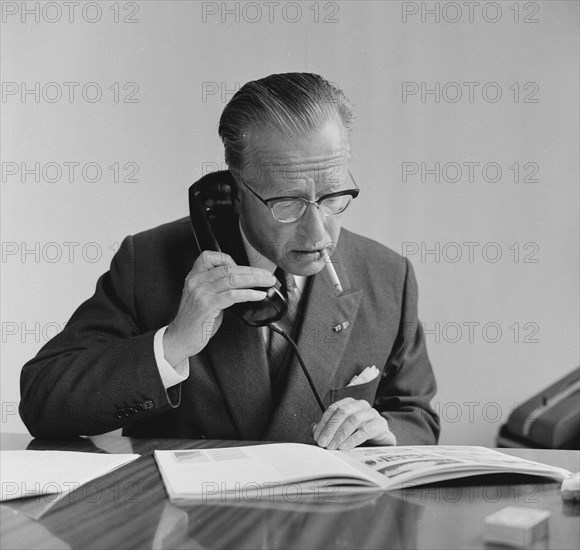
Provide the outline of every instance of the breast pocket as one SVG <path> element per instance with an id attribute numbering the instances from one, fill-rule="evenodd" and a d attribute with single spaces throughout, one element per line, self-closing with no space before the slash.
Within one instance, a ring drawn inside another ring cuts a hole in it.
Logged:
<path id="1" fill-rule="evenodd" d="M 356 400 L 365 400 L 372 406 L 374 402 L 377 389 L 381 377 L 379 376 L 365 383 L 351 386 L 346 386 L 341 388 L 331 389 L 330 396 L 331 403 L 350 397 Z"/>

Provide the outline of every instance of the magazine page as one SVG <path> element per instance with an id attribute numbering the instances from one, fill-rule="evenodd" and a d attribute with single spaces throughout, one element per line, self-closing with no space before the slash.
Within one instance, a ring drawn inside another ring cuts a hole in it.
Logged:
<path id="1" fill-rule="evenodd" d="M 157 462 L 169 496 L 173 499 L 185 498 L 224 499 L 228 493 L 239 494 L 251 494 L 257 498 L 261 495 L 272 495 L 287 484 L 293 484 L 302 492 L 315 492 L 318 486 L 313 481 L 378 489 L 375 479 L 382 479 L 371 470 L 353 466 L 326 450 L 311 445 L 287 443 L 208 449 L 155 451 L 155 458 Z"/>
<path id="2" fill-rule="evenodd" d="M 516 457 L 483 447 L 473 446 L 403 446 L 399 447 L 360 447 L 351 451 L 342 452 L 349 459 L 358 461 L 386 477 L 388 482 L 383 486 L 389 490 L 408 486 L 489 473 L 518 473 L 545 476 L 557 479 L 563 479 L 571 474 L 567 470 Z"/>

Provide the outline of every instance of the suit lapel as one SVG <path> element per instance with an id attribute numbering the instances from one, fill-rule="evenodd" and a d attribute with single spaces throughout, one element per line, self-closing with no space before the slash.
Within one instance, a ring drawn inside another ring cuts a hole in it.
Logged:
<path id="1" fill-rule="evenodd" d="M 337 294 L 326 268 L 314 276 L 309 295 L 304 297 L 306 304 L 304 316 L 296 342 L 304 362 L 326 407 L 328 407 L 332 382 L 346 348 L 362 297 L 362 290 L 352 291 L 344 263 L 340 255 L 337 251 L 333 256 L 333 263 L 343 287 L 343 293 Z M 294 357 L 289 367 L 288 378 L 284 393 L 271 421 L 262 435 L 262 439 L 312 442 L 309 425 L 319 420 L 322 413 L 297 359 Z M 339 330 L 333 329 L 344 322 L 348 322 L 348 326 Z"/>

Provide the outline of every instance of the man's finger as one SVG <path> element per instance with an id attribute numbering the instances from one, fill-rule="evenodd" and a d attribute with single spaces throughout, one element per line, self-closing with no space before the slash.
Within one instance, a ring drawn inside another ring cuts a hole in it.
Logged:
<path id="1" fill-rule="evenodd" d="M 205 272 L 220 266 L 230 266 L 232 267 L 237 265 L 233 259 L 227 253 L 212 251 L 203 251 L 194 263 L 191 271 L 195 273 L 200 273 Z"/>
<path id="2" fill-rule="evenodd" d="M 317 424 L 313 436 L 316 441 L 319 437 L 322 431 L 326 426 L 329 420 L 340 407 L 348 402 L 348 400 L 353 400 L 350 398 L 346 398 L 339 401 L 332 403 L 326 410 L 323 414 L 321 420 Z"/>
<path id="3" fill-rule="evenodd" d="M 336 449 L 350 436 L 363 426 L 369 422 L 376 418 L 376 411 L 369 407 L 367 408 L 361 408 L 350 413 L 346 417 L 336 428 L 334 435 L 326 445 L 326 448 L 332 450 Z"/>
<path id="4" fill-rule="evenodd" d="M 385 427 L 381 417 L 374 416 L 371 420 L 359 426 L 357 430 L 346 438 L 338 447 L 339 450 L 350 450 L 375 437 L 384 431 Z"/>
<path id="5" fill-rule="evenodd" d="M 349 397 L 330 406 L 327 410 L 330 416 L 323 425 L 322 419 L 319 424 L 317 433 L 315 439 L 320 446 L 327 447 L 338 431 L 349 416 L 360 410 L 366 409 L 371 410 L 369 404 L 365 401 L 355 400 Z M 336 405 L 335 411 L 332 411 L 334 405 Z"/>
<path id="6" fill-rule="evenodd" d="M 221 279 L 230 277 L 231 275 L 238 276 L 252 276 L 258 278 L 268 278 L 273 277 L 272 273 L 265 269 L 247 266 L 243 266 L 234 264 L 221 264 L 210 269 L 206 275 L 208 281 L 213 282 Z"/>
<path id="7" fill-rule="evenodd" d="M 273 286 L 276 280 L 277 279 L 270 274 L 266 275 L 256 274 L 237 274 L 233 272 L 228 275 L 223 277 L 220 277 L 213 281 L 211 289 L 216 293 L 220 293 L 232 289 L 238 289 L 258 287 L 267 288 Z M 222 268 L 217 268 L 215 271 Z"/>
<path id="8" fill-rule="evenodd" d="M 226 309 L 236 303 L 246 302 L 249 301 L 254 302 L 263 300 L 268 294 L 264 291 L 260 291 L 252 289 L 238 289 L 234 290 L 232 289 L 216 295 L 212 301 L 212 305 L 216 308 L 220 310 Z"/>

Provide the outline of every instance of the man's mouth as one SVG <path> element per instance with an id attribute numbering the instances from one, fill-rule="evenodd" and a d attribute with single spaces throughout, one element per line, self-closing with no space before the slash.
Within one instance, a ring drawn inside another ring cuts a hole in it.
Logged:
<path id="1" fill-rule="evenodd" d="M 318 248 L 316 249 L 303 250 L 297 249 L 293 250 L 293 253 L 299 256 L 300 257 L 312 259 L 322 259 L 322 252 L 323 248 Z"/>

